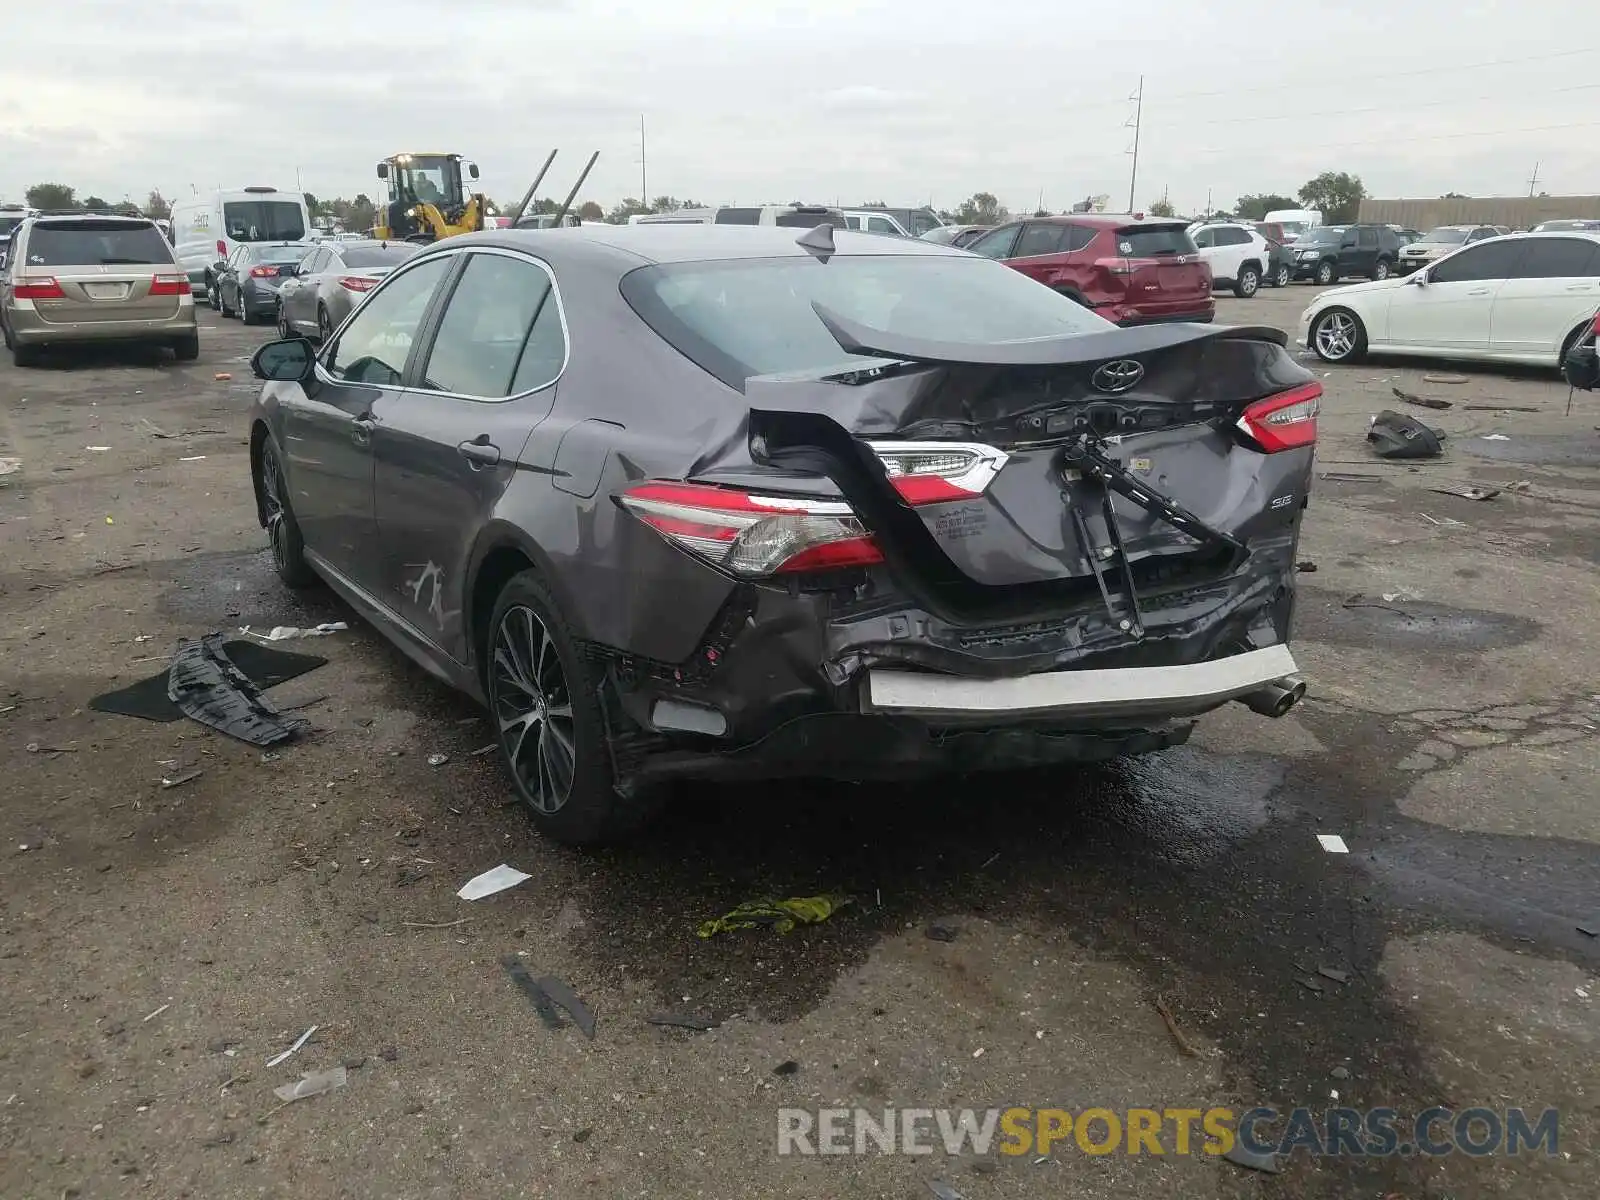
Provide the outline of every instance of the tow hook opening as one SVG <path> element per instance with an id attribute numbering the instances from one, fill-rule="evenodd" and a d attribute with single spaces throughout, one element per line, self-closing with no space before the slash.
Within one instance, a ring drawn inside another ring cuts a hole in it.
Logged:
<path id="1" fill-rule="evenodd" d="M 1307 683 L 1300 675 L 1288 675 L 1267 684 L 1258 690 L 1239 697 L 1239 701 L 1255 712 L 1275 719 L 1283 717 L 1303 699 L 1307 690 Z"/>

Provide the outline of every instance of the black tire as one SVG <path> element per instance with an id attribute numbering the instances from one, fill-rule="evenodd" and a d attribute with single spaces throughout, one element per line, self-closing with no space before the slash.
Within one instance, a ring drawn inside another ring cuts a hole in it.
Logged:
<path id="1" fill-rule="evenodd" d="M 539 832 L 555 841 L 572 846 L 596 845 L 617 840 L 639 829 L 657 809 L 649 796 L 623 797 L 615 791 L 605 723 L 598 700 L 599 675 L 578 650 L 567 621 L 538 571 L 527 570 L 511 578 L 497 598 L 487 633 L 484 678 L 489 707 L 497 729 L 500 761 Z"/>
<path id="2" fill-rule="evenodd" d="M 236 315 L 234 310 L 228 306 L 226 295 L 220 284 L 217 285 L 218 299 L 218 310 L 223 318 L 231 318 Z"/>
<path id="3" fill-rule="evenodd" d="M 1329 260 L 1324 260 L 1316 267 L 1314 279 L 1318 285 L 1327 286 L 1331 285 L 1339 280 L 1335 264 Z"/>
<path id="4" fill-rule="evenodd" d="M 1373 269 L 1369 276 L 1374 281 L 1386 280 L 1391 275 L 1391 265 L 1388 259 L 1383 258 L 1379 258 L 1375 264 Z"/>
<path id="5" fill-rule="evenodd" d="M 184 362 L 196 361 L 199 357 L 200 351 L 200 344 L 198 332 L 173 342 L 172 347 L 177 361 Z"/>
<path id="6" fill-rule="evenodd" d="M 13 365 L 20 368 L 27 368 L 37 366 L 42 358 L 42 349 L 37 346 L 31 346 L 12 341 L 10 347 Z"/>
<path id="7" fill-rule="evenodd" d="M 1590 336 L 1592 321 L 1586 321 L 1570 332 L 1564 340 L 1556 362 L 1558 371 L 1563 368 L 1568 355 L 1573 349 Z M 1597 345 L 1600 345 L 1600 339 L 1597 339 Z"/>
<path id="8" fill-rule="evenodd" d="M 245 295 L 241 289 L 239 293 L 238 304 L 238 316 L 242 323 L 248 326 L 256 323 L 256 314 L 250 309 Z"/>
<path id="9" fill-rule="evenodd" d="M 1367 345 L 1367 334 L 1359 317 L 1351 310 L 1334 306 L 1320 313 L 1312 322 L 1308 331 L 1308 343 L 1317 357 L 1328 363 L 1348 364 L 1360 361 L 1365 356 Z"/>
<path id="10" fill-rule="evenodd" d="M 316 585 L 319 579 L 304 556 L 304 542 L 288 498 L 288 490 L 277 451 L 269 435 L 262 444 L 257 483 L 263 504 L 263 509 L 275 570 L 281 580 L 291 589 L 302 590 Z"/>
<path id="11" fill-rule="evenodd" d="M 1234 284 L 1234 293 L 1236 297 L 1244 299 L 1253 298 L 1259 289 L 1261 278 L 1259 269 L 1253 264 L 1245 264 L 1240 269 Z"/>
<path id="12" fill-rule="evenodd" d="M 286 340 L 294 336 L 294 330 L 289 326 L 284 306 L 280 303 L 276 324 L 278 336 Z"/>
<path id="13" fill-rule="evenodd" d="M 330 316 L 325 307 L 319 303 L 317 312 L 318 342 L 325 343 L 331 338 L 334 331 Z"/>
<path id="14" fill-rule="evenodd" d="M 207 301 L 213 312 L 222 312 L 220 289 L 214 279 L 207 279 L 206 284 L 206 291 Z"/>

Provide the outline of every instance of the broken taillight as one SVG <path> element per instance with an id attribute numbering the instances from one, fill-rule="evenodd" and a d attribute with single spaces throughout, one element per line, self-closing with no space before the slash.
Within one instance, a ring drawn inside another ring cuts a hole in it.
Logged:
<path id="1" fill-rule="evenodd" d="M 1317 420 L 1323 388 L 1319 382 L 1314 381 L 1296 388 L 1252 403 L 1244 411 L 1237 423 L 1238 428 L 1262 450 L 1271 453 L 1314 445 L 1317 437 Z"/>
<path id="2" fill-rule="evenodd" d="M 958 500 L 969 500 L 982 495 L 1009 458 L 1005 452 L 984 444 L 945 442 L 875 441 L 867 443 L 882 463 L 890 482 L 902 499 L 912 506 Z"/>
<path id="3" fill-rule="evenodd" d="M 278 266 L 274 265 L 258 265 L 250 268 L 249 273 L 251 277 L 260 278 L 275 277 L 280 274 L 280 270 Z"/>
<path id="4" fill-rule="evenodd" d="M 852 509 L 844 503 L 756 494 L 737 489 L 688 483 L 654 481 L 634 485 L 617 496 L 622 506 L 669 541 L 706 562 L 745 578 L 879 563 L 884 560 L 879 548 Z"/>
<path id="5" fill-rule="evenodd" d="M 348 290 L 363 293 L 372 289 L 376 286 L 378 280 L 373 278 L 358 276 L 345 276 L 338 280 L 339 285 Z"/>

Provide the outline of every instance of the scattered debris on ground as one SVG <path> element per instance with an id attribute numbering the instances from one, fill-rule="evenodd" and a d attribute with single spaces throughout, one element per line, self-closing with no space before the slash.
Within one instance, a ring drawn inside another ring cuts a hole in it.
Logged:
<path id="1" fill-rule="evenodd" d="M 1178 1026 L 1174 1017 L 1162 998 L 1157 997 L 1154 1002 L 1154 1007 L 1162 1019 L 1176 1047 L 1183 1056 L 1192 1058 L 1200 1057 L 1200 1053 L 1185 1037 Z"/>
<path id="2" fill-rule="evenodd" d="M 532 877 L 506 864 L 501 864 L 469 880 L 457 893 L 459 898 L 469 901 L 480 899 L 511 888 Z"/>
<path id="3" fill-rule="evenodd" d="M 340 1065 L 327 1070 L 307 1074 L 298 1081 L 275 1088 L 273 1093 L 286 1104 L 303 1099 L 321 1095 L 346 1085 L 348 1078 L 346 1067 Z"/>
<path id="4" fill-rule="evenodd" d="M 1441 486 L 1434 486 L 1426 489 L 1435 493 L 1454 496 L 1472 501 L 1483 501 L 1492 499 L 1501 493 L 1499 488 L 1466 484 L 1452 484 Z"/>
<path id="5" fill-rule="evenodd" d="M 1371 419 L 1366 437 L 1378 457 L 1386 459 L 1416 459 L 1439 457 L 1443 452 L 1444 434 L 1404 414 L 1391 410 L 1383 410 Z"/>
<path id="6" fill-rule="evenodd" d="M 780 1076 L 791 1076 L 797 1074 L 799 1070 L 799 1064 L 793 1059 L 781 1062 L 773 1068 L 772 1074 Z"/>
<path id="7" fill-rule="evenodd" d="M 239 634 L 268 642 L 272 642 L 326 636 L 348 630 L 348 624 L 342 621 L 322 623 L 310 628 L 276 626 L 266 633 L 255 632 L 249 625 L 239 628 Z"/>
<path id="8" fill-rule="evenodd" d="M 283 718 L 262 696 L 255 684 L 229 659 L 220 634 L 209 634 L 200 639 L 183 641 L 173 657 L 168 676 L 168 698 L 189 718 L 254 745 L 268 746 L 296 738 L 309 727 L 307 721 Z"/>
<path id="9" fill-rule="evenodd" d="M 719 1027 L 720 1022 L 712 1018 L 696 1014 L 666 1012 L 650 1015 L 645 1018 L 646 1023 L 657 1026 L 681 1028 L 701 1032 Z"/>
<path id="10" fill-rule="evenodd" d="M 1511 440 L 1509 436 L 1497 433 L 1483 435 L 1482 440 L 1493 441 L 1507 441 Z"/>
<path id="11" fill-rule="evenodd" d="M 275 649 L 255 642 L 235 639 L 225 643 L 224 648 L 231 662 L 262 691 L 287 682 L 326 664 L 325 658 Z M 185 714 L 171 702 L 168 695 L 169 670 L 164 670 L 128 686 L 93 697 L 88 706 L 95 711 L 165 723 L 181 720 Z"/>
<path id="12" fill-rule="evenodd" d="M 1224 1156 L 1225 1160 L 1247 1169 L 1272 1174 L 1279 1174 L 1282 1168 L 1275 1153 L 1259 1154 L 1247 1149 L 1240 1143 L 1236 1143 Z"/>
<path id="13" fill-rule="evenodd" d="M 799 924 L 819 923 L 826 920 L 839 910 L 851 903 L 850 897 L 828 894 L 782 900 L 760 900 L 743 903 L 722 917 L 703 922 L 696 933 L 700 938 L 709 938 L 720 933 L 765 927 L 769 927 L 781 934 L 789 934 Z"/>
<path id="14" fill-rule="evenodd" d="M 1459 385 L 1467 383 L 1468 379 L 1465 375 L 1453 374 L 1428 374 L 1423 376 L 1423 382 L 1439 384 Z"/>
<path id="15" fill-rule="evenodd" d="M 1350 976 L 1348 971 L 1322 966 L 1318 966 L 1316 974 L 1340 984 L 1348 984 Z"/>
<path id="16" fill-rule="evenodd" d="M 267 1067 L 274 1067 L 286 1060 L 301 1048 L 317 1030 L 320 1026 L 314 1025 L 309 1028 L 286 1050 L 268 1060 Z"/>
<path id="17" fill-rule="evenodd" d="M 1327 853 L 1348 854 L 1348 848 L 1343 838 L 1336 834 L 1317 834 L 1317 839 L 1322 849 Z"/>
<path id="18" fill-rule="evenodd" d="M 429 755 L 426 761 L 428 766 L 435 768 L 445 765 L 449 762 L 449 755 L 442 753 L 434 753 Z"/>
<path id="19" fill-rule="evenodd" d="M 946 1183 L 940 1180 L 930 1180 L 927 1187 L 938 1200 L 964 1200 L 963 1195 Z"/>
<path id="20" fill-rule="evenodd" d="M 1397 387 L 1391 387 L 1392 394 L 1398 399 L 1404 402 L 1429 409 L 1438 410 L 1448 409 L 1452 407 L 1452 402 L 1435 398 L 1422 396 L 1404 391 Z"/>
<path id="21" fill-rule="evenodd" d="M 177 787 L 200 778 L 203 774 L 202 770 L 197 769 L 169 778 L 163 777 L 159 783 L 163 790 Z"/>
<path id="22" fill-rule="evenodd" d="M 561 1029 L 564 1023 L 558 1008 L 567 1012 L 584 1035 L 592 1041 L 595 1035 L 596 1020 L 592 1011 L 565 982 L 553 976 L 533 977 L 521 960 L 514 955 L 502 956 L 501 963 L 507 973 L 533 1004 L 542 1022 L 550 1029 Z"/>
<path id="23" fill-rule="evenodd" d="M 957 927 L 938 924 L 932 924 L 926 928 L 925 935 L 928 939 L 947 943 L 955 941 L 959 935 L 960 931 Z"/>
<path id="24" fill-rule="evenodd" d="M 1299 573 L 1314 573 L 1318 570 L 1318 566 L 1316 562 L 1309 560 L 1302 560 L 1296 563 L 1296 571 Z"/>

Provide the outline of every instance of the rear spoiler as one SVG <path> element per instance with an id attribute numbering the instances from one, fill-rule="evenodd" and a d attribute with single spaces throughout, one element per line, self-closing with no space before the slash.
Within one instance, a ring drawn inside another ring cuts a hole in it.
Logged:
<path id="1" fill-rule="evenodd" d="M 846 354 L 916 362 L 1004 366 L 1045 366 L 1090 363 L 1156 351 L 1187 343 L 1223 339 L 1265 340 L 1286 348 L 1288 335 L 1276 328 L 1256 326 L 1235 327 L 1176 323 L 1013 341 L 981 343 L 949 342 L 875 329 L 853 321 L 813 301 L 813 310 Z"/>

